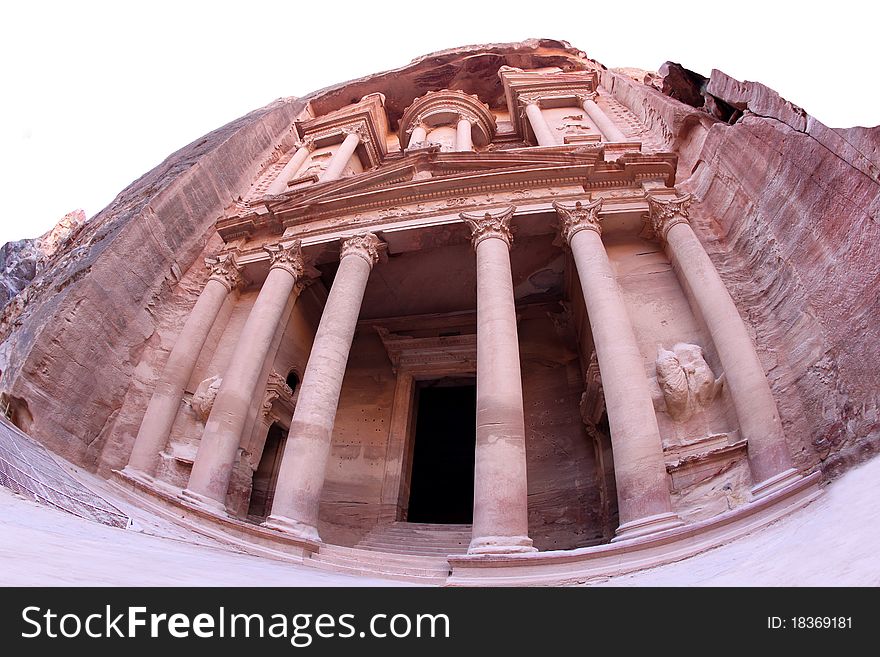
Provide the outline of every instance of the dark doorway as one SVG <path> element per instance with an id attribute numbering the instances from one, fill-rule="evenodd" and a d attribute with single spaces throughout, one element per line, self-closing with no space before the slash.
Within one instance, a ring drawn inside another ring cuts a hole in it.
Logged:
<path id="1" fill-rule="evenodd" d="M 409 503 L 407 517 L 408 522 L 447 524 L 465 524 L 473 522 L 473 488 L 475 445 L 476 385 L 462 385 L 438 385 L 420 388 L 418 396 L 418 405 Z"/>
<path id="2" fill-rule="evenodd" d="M 248 514 L 252 519 L 261 520 L 265 519 L 271 510 L 274 497 L 278 474 L 287 437 L 287 433 L 278 423 L 273 423 L 269 430 L 259 465 L 253 476 L 253 483 Z"/>

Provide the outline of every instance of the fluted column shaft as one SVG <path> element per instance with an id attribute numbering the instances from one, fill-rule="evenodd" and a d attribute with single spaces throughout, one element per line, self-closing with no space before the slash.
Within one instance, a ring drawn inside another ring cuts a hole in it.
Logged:
<path id="1" fill-rule="evenodd" d="M 550 146 L 557 145 L 556 140 L 539 106 L 536 102 L 528 102 L 525 107 L 525 112 L 537 140 L 539 146 Z"/>
<path id="2" fill-rule="evenodd" d="M 472 132 L 472 126 L 471 121 L 463 117 L 458 121 L 456 129 L 456 151 L 473 151 Z"/>
<path id="3" fill-rule="evenodd" d="M 626 308 L 602 241 L 599 211 L 602 205 L 601 200 L 583 205 L 579 203 L 572 207 L 555 204 L 562 226 L 563 235 L 570 246 L 580 280 L 600 371 L 612 445 L 620 524 L 616 540 L 648 534 L 680 525 L 682 521 L 673 513 L 660 435 L 644 363 Z"/>
<path id="4" fill-rule="evenodd" d="M 666 201 L 649 197 L 655 231 L 665 244 L 667 253 L 682 283 L 688 290 L 710 333 L 724 371 L 725 383 L 733 402 L 742 435 L 748 442 L 748 457 L 754 483 L 753 493 L 757 498 L 774 491 L 800 476 L 793 466 L 775 401 L 755 347 L 743 321 L 724 283 L 687 219 L 689 195 Z"/>
<path id="5" fill-rule="evenodd" d="M 318 529 L 319 507 L 331 445 L 333 427 L 346 366 L 365 290 L 371 270 L 378 258 L 379 241 L 373 234 L 352 237 L 343 244 L 339 266 L 318 327 L 301 385 L 278 477 L 272 509 L 265 525 L 311 540 L 320 540 Z"/>
<path id="6" fill-rule="evenodd" d="M 592 96 L 587 95 L 583 101 L 583 107 L 588 116 L 596 125 L 602 134 L 604 141 L 611 142 L 624 142 L 629 140 L 617 126 L 598 105 Z"/>
<path id="7" fill-rule="evenodd" d="M 332 157 L 325 170 L 320 176 L 321 181 L 329 181 L 339 179 L 348 163 L 354 153 L 360 142 L 360 135 L 355 131 L 349 132 Z"/>
<path id="8" fill-rule="evenodd" d="M 228 486 L 250 407 L 254 399 L 255 390 L 278 325 L 292 292 L 304 273 L 299 241 L 289 246 L 275 245 L 267 248 L 272 258 L 269 272 L 239 337 L 207 421 L 197 453 L 184 497 L 219 511 L 224 511 Z"/>
<path id="9" fill-rule="evenodd" d="M 294 154 L 288 162 L 283 168 L 267 191 L 268 195 L 277 195 L 287 191 L 287 184 L 293 177 L 305 162 L 309 156 L 311 149 L 310 144 L 304 144 L 299 146 Z"/>
<path id="10" fill-rule="evenodd" d="M 228 295 L 241 281 L 239 271 L 231 254 L 224 254 L 218 258 L 207 259 L 206 264 L 212 269 L 212 273 L 197 301 L 190 313 L 171 351 L 143 418 L 125 471 L 132 474 L 152 476 L 155 472 L 158 456 L 166 444 L 183 396 L 186 385 L 192 375 L 198 358 L 220 310 Z"/>
<path id="11" fill-rule="evenodd" d="M 528 534 L 527 473 L 522 387 L 517 326 L 509 252 L 511 237 L 509 224 L 514 212 L 512 207 L 500 213 L 461 214 L 472 230 L 477 262 L 477 392 L 473 527 L 469 553 L 508 553 L 534 551 Z"/>

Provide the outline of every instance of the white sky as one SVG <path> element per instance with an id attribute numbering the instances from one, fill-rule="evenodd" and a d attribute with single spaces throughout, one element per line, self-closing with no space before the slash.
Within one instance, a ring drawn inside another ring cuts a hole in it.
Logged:
<path id="1" fill-rule="evenodd" d="M 880 96 L 876 82 L 880 10 L 870 0 L 838 0 L 834 3 L 737 0 L 733 2 L 685 1 L 503 0 L 491 3 L 479 0 L 357 2 L 299 0 L 99 2 L 89 1 L 6 0 L 0 6 L 0 136 L 0 242 L 41 235 L 67 212 L 82 207 L 90 217 L 104 207 L 129 183 L 181 147 L 225 123 L 279 97 L 303 95 L 321 87 L 402 65 L 425 53 L 467 44 L 523 40 L 530 37 L 562 38 L 609 67 L 628 66 L 655 69 L 668 58 L 707 76 L 716 67 L 735 77 L 763 82 L 832 127 L 880 124 Z"/>

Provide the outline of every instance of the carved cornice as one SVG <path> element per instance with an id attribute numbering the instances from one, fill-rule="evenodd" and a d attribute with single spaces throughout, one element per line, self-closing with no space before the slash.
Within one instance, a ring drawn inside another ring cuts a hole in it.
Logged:
<path id="1" fill-rule="evenodd" d="M 410 336 L 396 334 L 383 327 L 374 327 L 383 343 L 392 366 L 393 372 L 407 371 L 419 374 L 453 373 L 468 374 L 476 371 L 476 333 L 453 336 L 415 338 Z"/>
<path id="2" fill-rule="evenodd" d="M 205 258 L 205 265 L 210 270 L 209 280 L 214 280 L 223 284 L 227 289 L 230 292 L 242 285 L 244 281 L 240 267 L 236 261 L 234 252 L 225 252 L 212 257 Z"/>
<path id="3" fill-rule="evenodd" d="M 578 201 L 571 205 L 554 202 L 553 206 L 556 211 L 560 221 L 560 231 L 566 242 L 570 244 L 571 240 L 576 233 L 585 230 L 592 230 L 601 235 L 602 231 L 601 226 L 602 219 L 599 215 L 604 199 L 600 198 L 594 201 L 585 203 Z"/>
<path id="4" fill-rule="evenodd" d="M 263 422 L 270 426 L 274 421 L 288 427 L 296 404 L 297 394 L 287 386 L 286 381 L 282 376 L 273 370 L 269 375 L 266 390 L 260 411 Z"/>
<path id="5" fill-rule="evenodd" d="M 649 215 L 652 229 L 655 235 L 664 242 L 670 229 L 675 225 L 682 223 L 688 224 L 689 206 L 692 201 L 692 196 L 688 194 L 666 200 L 661 199 L 648 194 L 646 198 L 650 209 Z"/>
<path id="6" fill-rule="evenodd" d="M 472 235 L 472 242 L 475 249 L 485 239 L 495 238 L 503 240 L 509 247 L 512 242 L 512 234 L 510 223 L 516 209 L 513 205 L 498 211 L 491 211 L 472 213 L 462 212 L 459 216 L 470 228 Z"/>
<path id="7" fill-rule="evenodd" d="M 340 251 L 340 260 L 350 255 L 361 257 L 369 264 L 371 268 L 378 262 L 382 243 L 373 233 L 363 233 L 348 238 L 343 241 Z"/>
<path id="8" fill-rule="evenodd" d="M 460 119 L 467 119 L 476 130 L 475 146 L 485 146 L 491 142 L 496 132 L 496 125 L 494 116 L 489 107 L 476 96 L 455 90 L 443 90 L 430 92 L 416 99 L 404 112 L 400 122 L 400 135 L 407 135 L 407 143 L 414 128 L 420 124 L 428 130 L 442 125 L 455 126 Z M 400 145 L 405 149 L 409 143 Z"/>
<path id="9" fill-rule="evenodd" d="M 269 254 L 270 258 L 270 269 L 283 269 L 293 276 L 298 281 L 302 279 L 304 271 L 304 263 L 301 251 L 301 240 L 295 240 L 289 244 L 277 243 L 263 245 L 263 250 Z"/>

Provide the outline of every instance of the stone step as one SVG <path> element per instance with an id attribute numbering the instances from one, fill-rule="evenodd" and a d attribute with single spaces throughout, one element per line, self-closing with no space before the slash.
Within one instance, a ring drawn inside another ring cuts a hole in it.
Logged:
<path id="1" fill-rule="evenodd" d="M 395 521 L 391 523 L 376 527 L 399 528 L 405 528 L 435 531 L 450 530 L 456 530 L 465 531 L 469 533 L 472 531 L 472 524 L 447 524 L 425 523 L 416 523 Z"/>
<path id="2" fill-rule="evenodd" d="M 466 551 L 470 543 L 415 543 L 403 541 L 399 541 L 371 539 L 364 539 L 354 547 L 376 549 L 407 549 L 418 550 L 441 551 L 451 551 L 446 553 Z"/>
<path id="3" fill-rule="evenodd" d="M 384 573 L 393 573 L 431 577 L 446 576 L 449 571 L 448 562 L 415 564 L 404 562 L 366 560 L 356 555 L 347 556 L 339 555 L 323 555 L 316 553 L 311 559 L 327 563 L 343 565 L 349 567 Z"/>
<path id="4" fill-rule="evenodd" d="M 415 547 L 450 547 L 467 546 L 470 542 L 470 538 L 462 539 L 451 539 L 437 538 L 435 539 L 423 537 L 419 538 L 403 537 L 368 535 L 359 542 L 361 544 L 369 544 L 408 545 Z"/>
<path id="5" fill-rule="evenodd" d="M 324 560 L 317 556 L 304 562 L 315 568 L 331 572 L 350 574 L 359 576 L 376 577 L 426 584 L 443 584 L 448 576 L 448 570 L 436 570 L 396 568 L 387 567 L 379 568 L 368 565 L 361 566 L 339 560 Z"/>
<path id="6" fill-rule="evenodd" d="M 319 552 L 320 556 L 330 558 L 355 559 L 378 564 L 391 563 L 416 567 L 445 569 L 449 567 L 445 556 L 429 555 L 420 555 L 393 553 L 349 547 L 326 545 L 322 545 Z"/>
<path id="7" fill-rule="evenodd" d="M 470 532 L 443 533 L 424 531 L 405 531 L 400 530 L 396 531 L 372 532 L 368 535 L 401 538 L 424 539 L 439 540 L 470 540 L 471 536 Z"/>
<path id="8" fill-rule="evenodd" d="M 379 553 L 384 553 L 431 557 L 445 557 L 452 554 L 462 554 L 466 553 L 466 548 L 456 550 L 452 550 L 441 548 L 436 549 L 426 548 L 411 548 L 404 546 L 399 546 L 389 547 L 385 546 L 379 547 L 374 547 L 366 545 L 358 545 L 359 548 Z"/>

